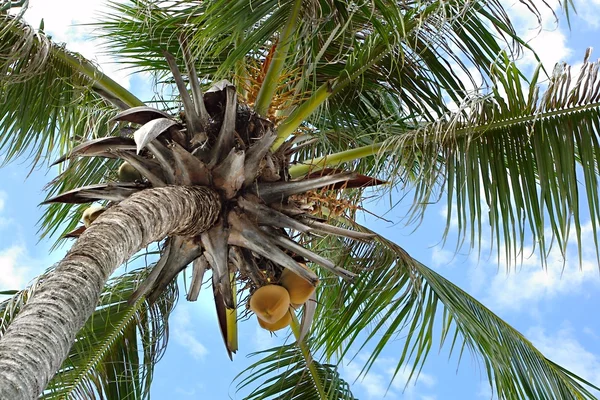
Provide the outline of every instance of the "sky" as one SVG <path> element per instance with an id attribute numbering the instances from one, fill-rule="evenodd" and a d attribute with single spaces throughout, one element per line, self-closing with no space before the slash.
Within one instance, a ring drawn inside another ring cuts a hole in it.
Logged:
<path id="1" fill-rule="evenodd" d="M 387 217 L 392 223 L 366 216 L 361 222 L 396 242 L 417 259 L 460 286 L 520 331 L 549 358 L 600 385 L 600 320 L 596 317 L 600 296 L 600 268 L 596 261 L 590 223 L 586 223 L 581 268 L 573 243 L 565 260 L 555 249 L 551 254 L 547 270 L 543 269 L 536 255 L 526 258 L 521 266 L 507 274 L 505 260 L 496 261 L 496 250 L 482 252 L 482 257 L 462 251 L 455 255 L 453 237 L 457 228 L 453 226 L 446 246 L 440 244 L 445 222 L 445 204 L 431 205 L 423 222 L 415 231 L 415 226 L 404 226 L 401 219 L 408 204 L 402 202 Z M 152 392 L 154 399 L 242 399 L 245 392 L 236 393 L 234 377 L 256 359 L 247 354 L 266 349 L 288 338 L 286 333 L 273 337 L 251 320 L 240 325 L 240 349 L 233 362 L 228 359 L 220 336 L 209 290 L 202 289 L 198 302 L 190 303 L 182 298 L 171 318 L 169 348 L 156 368 Z M 42 189 L 56 171 L 40 168 L 27 177 L 30 167 L 24 159 L 9 164 L 0 171 L 0 290 L 22 288 L 36 275 L 62 258 L 66 248 L 48 252 L 54 238 L 38 241 L 37 224 L 43 210 L 38 205 L 45 196 Z M 390 385 L 402 343 L 387 348 L 367 376 L 361 379 L 357 377 L 370 349 L 364 348 L 352 362 L 344 361 L 340 368 L 341 376 L 351 383 L 354 395 L 361 399 L 405 399 L 409 400 L 492 399 L 483 365 L 467 353 L 458 365 L 457 357 L 449 357 L 446 348 L 431 353 L 417 381 L 407 384 L 408 371 L 402 369 Z M 515 27 L 537 52 L 549 71 L 558 60 L 578 66 L 588 46 L 600 48 L 600 0 L 575 2 L 579 14 L 572 17 L 570 30 L 558 7 L 559 23 L 555 21 L 550 11 L 544 11 L 542 30 L 535 20 L 515 2 L 506 2 Z M 99 43 L 87 40 L 89 27 L 76 26 L 91 21 L 105 6 L 103 0 L 53 0 L 31 0 L 27 20 L 36 28 L 43 16 L 46 30 L 57 41 L 102 65 L 104 71 L 127 88 L 142 96 L 149 89 L 144 77 L 131 77 L 99 52 Z M 526 57 L 518 62 L 526 72 L 533 68 L 536 60 Z M 373 208 L 387 207 L 388 203 L 381 199 Z"/>

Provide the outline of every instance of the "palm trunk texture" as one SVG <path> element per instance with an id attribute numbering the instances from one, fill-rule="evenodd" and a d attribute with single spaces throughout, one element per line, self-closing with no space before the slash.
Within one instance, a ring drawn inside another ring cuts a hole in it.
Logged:
<path id="1" fill-rule="evenodd" d="M 162 239 L 168 235 L 195 236 L 210 228 L 216 221 L 221 210 L 221 200 L 214 190 L 204 187 L 166 187 L 144 190 L 108 209 L 86 230 L 51 275 L 35 293 L 10 326 L 0 341 L 0 399 L 20 400 L 37 398 L 65 359 L 77 333 L 95 309 L 102 289 L 111 274 L 132 255 L 150 243 Z"/>

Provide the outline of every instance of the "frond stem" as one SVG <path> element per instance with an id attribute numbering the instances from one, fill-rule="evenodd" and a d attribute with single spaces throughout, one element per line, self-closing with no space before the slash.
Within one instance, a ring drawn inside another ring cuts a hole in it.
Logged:
<path id="1" fill-rule="evenodd" d="M 85 76 L 99 89 L 103 90 L 130 107 L 143 106 L 143 102 L 130 92 L 115 81 L 102 72 L 89 61 L 83 57 L 78 57 L 73 54 L 62 47 L 54 45 L 51 48 L 52 53 L 66 63 Z M 14 25 L 8 29 L 17 29 Z M 16 2 L 11 4 L 21 6 Z"/>
<path id="2" fill-rule="evenodd" d="M 296 178 L 327 167 L 332 167 L 343 163 L 352 161 L 377 154 L 383 146 L 383 143 L 376 143 L 374 144 L 360 147 L 315 158 L 297 165 L 290 167 L 289 172 L 292 178 Z"/>
<path id="3" fill-rule="evenodd" d="M 290 326 L 300 349 L 306 362 L 307 367 L 312 377 L 319 395 L 320 399 L 324 400 L 328 399 L 328 397 L 323 384 L 319 376 L 318 371 L 314 363 L 310 350 L 304 341 L 299 341 L 300 335 L 300 325 L 295 313 L 290 311 L 292 319 Z"/>
<path id="4" fill-rule="evenodd" d="M 122 86 L 102 72 L 86 59 L 77 57 L 70 53 L 64 50 L 60 51 L 55 51 L 56 56 L 60 57 L 64 61 L 90 79 L 94 85 L 107 92 L 119 99 L 129 107 L 142 106 L 145 104 L 134 95 Z"/>
<path id="5" fill-rule="evenodd" d="M 235 308 L 231 309 L 226 308 L 227 339 L 226 337 L 228 351 L 235 353 L 238 349 L 238 336 L 237 313 L 237 283 L 235 280 L 235 274 L 230 272 L 230 280 L 232 288 L 232 292 L 234 304 Z"/>
<path id="6" fill-rule="evenodd" d="M 360 147 L 311 159 L 290 167 L 289 172 L 292 178 L 297 178 L 314 171 L 317 171 L 326 167 L 332 167 L 342 163 L 349 162 L 378 154 L 380 152 L 387 152 L 392 150 L 392 146 L 387 146 L 384 142 L 380 142 Z M 508 119 L 503 119 L 492 123 L 477 125 L 456 129 L 452 138 L 457 138 L 468 135 L 480 134 L 491 131 L 509 127 L 520 124 L 530 123 L 554 117 L 558 117 L 569 114 L 582 112 L 592 109 L 600 109 L 600 102 L 566 109 L 555 110 Z M 418 135 L 424 130 L 416 130 L 405 133 L 415 135 L 412 139 L 403 141 L 406 144 L 412 144 L 412 145 L 425 143 L 428 139 L 428 135 Z"/>
<path id="7" fill-rule="evenodd" d="M 295 0 L 285 26 L 281 34 L 274 54 L 267 71 L 265 78 L 257 96 L 255 104 L 255 109 L 258 114 L 263 116 L 267 115 L 272 99 L 279 83 L 279 81 L 289 50 L 292 40 L 292 38 L 296 31 L 297 22 L 301 8 L 304 0 Z"/>
<path id="8" fill-rule="evenodd" d="M 332 85 L 330 81 L 322 85 L 312 94 L 310 98 L 297 107 L 292 112 L 277 128 L 277 137 L 271 148 L 274 152 L 307 118 L 331 96 L 332 92 Z"/>
<path id="9" fill-rule="evenodd" d="M 382 43 L 370 52 L 370 57 L 358 68 L 353 71 L 343 71 L 340 76 L 323 84 L 315 91 L 311 97 L 294 109 L 291 113 L 277 128 L 278 136 L 272 147 L 272 151 L 274 151 L 317 109 L 331 96 L 338 93 L 347 86 L 368 69 L 389 54 L 395 47 L 395 43 Z M 433 4 L 426 8 L 419 17 L 415 16 L 407 16 L 404 33 L 408 33 L 418 26 L 420 21 L 439 8 L 439 4 Z"/>
<path id="10" fill-rule="evenodd" d="M 456 130 L 456 136 L 462 136 L 470 132 L 482 133 L 489 130 L 499 129 L 525 123 L 561 116 L 572 113 L 577 113 L 585 111 L 589 109 L 600 108 L 600 101 L 592 104 L 587 104 L 571 108 L 540 112 L 536 114 L 507 119 L 503 119 L 489 124 L 481 125 L 477 125 L 467 128 L 461 128 Z"/>

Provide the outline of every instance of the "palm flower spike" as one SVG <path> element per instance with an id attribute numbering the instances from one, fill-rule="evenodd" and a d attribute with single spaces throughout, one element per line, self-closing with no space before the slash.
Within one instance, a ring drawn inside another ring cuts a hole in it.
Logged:
<path id="1" fill-rule="evenodd" d="M 171 236 L 166 239 L 159 260 L 131 297 L 130 304 L 145 296 L 152 303 L 180 271 L 193 262 L 193 269 L 188 300 L 193 301 L 197 299 L 205 270 L 212 269 L 212 284 L 219 323 L 229 357 L 237 350 L 236 323 L 237 283 L 241 284 L 253 294 L 261 288 L 280 281 L 286 269 L 314 288 L 320 279 L 306 264 L 314 263 L 345 280 L 350 280 L 356 275 L 302 246 L 289 235 L 289 231 L 338 235 L 357 240 L 369 240 L 372 235 L 333 226 L 307 212 L 297 200 L 305 193 L 324 188 L 338 190 L 348 187 L 378 185 L 381 181 L 354 173 L 333 169 L 326 169 L 295 180 L 290 179 L 288 171 L 295 143 L 292 139 L 272 152 L 272 147 L 277 135 L 274 123 L 258 115 L 247 105 L 239 104 L 235 88 L 229 81 L 220 81 L 203 94 L 190 52 L 182 45 L 191 96 L 172 54 L 164 53 L 178 88 L 184 112 L 177 116 L 146 106 L 127 109 L 114 117 L 115 122 L 138 126 L 131 136 L 104 137 L 82 143 L 56 162 L 62 162 L 73 157 L 109 157 L 121 159 L 139 172 L 139 178 L 82 187 L 59 195 L 44 202 L 85 203 L 101 200 L 108 201 L 109 206 L 147 188 L 171 185 L 199 185 L 213 187 L 221 195 L 222 207 L 218 221 L 211 229 L 196 237 Z M 316 305 L 314 301 L 305 302 L 300 339 L 307 333 Z M 81 227 L 67 235 L 75 237 L 85 229 Z"/>

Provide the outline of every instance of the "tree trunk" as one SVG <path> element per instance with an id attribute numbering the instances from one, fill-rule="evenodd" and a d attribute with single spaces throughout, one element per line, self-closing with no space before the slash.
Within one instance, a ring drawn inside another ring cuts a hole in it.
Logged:
<path id="1" fill-rule="evenodd" d="M 43 283 L 11 324 L 0 341 L 0 399 L 20 400 L 37 398 L 65 359 L 77 333 L 95 309 L 102 289 L 112 272 L 132 255 L 148 244 L 170 235 L 195 236 L 211 227 L 217 219 L 221 210 L 221 201 L 216 192 L 206 187 L 177 187 L 173 186 L 145 190 L 134 195 L 103 213 L 82 235 L 55 270 Z"/>

